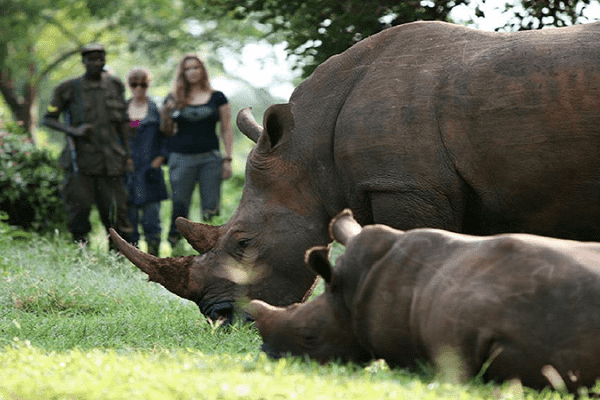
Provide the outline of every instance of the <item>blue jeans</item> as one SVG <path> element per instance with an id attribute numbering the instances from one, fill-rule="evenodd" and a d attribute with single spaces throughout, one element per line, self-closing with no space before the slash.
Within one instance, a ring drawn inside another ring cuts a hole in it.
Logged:
<path id="1" fill-rule="evenodd" d="M 130 236 L 130 242 L 137 246 L 140 236 L 138 226 L 141 223 L 144 233 L 145 239 L 149 246 L 160 244 L 161 238 L 160 211 L 161 202 L 154 202 L 138 206 L 133 205 L 129 205 L 127 217 L 133 226 L 133 232 Z"/>
<path id="2" fill-rule="evenodd" d="M 201 202 L 202 219 L 207 222 L 214 216 L 219 214 L 222 163 L 222 159 L 219 151 L 215 150 L 210 152 L 189 154 L 179 153 L 171 153 L 169 157 L 169 173 L 172 196 L 173 208 L 169 238 L 179 238 L 180 235 L 175 225 L 176 218 L 180 216 L 187 218 L 189 214 L 190 205 L 194 188 L 198 182 Z"/>

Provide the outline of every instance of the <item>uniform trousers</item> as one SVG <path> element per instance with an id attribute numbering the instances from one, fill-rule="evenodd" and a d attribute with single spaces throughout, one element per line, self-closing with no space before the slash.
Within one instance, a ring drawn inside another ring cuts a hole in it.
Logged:
<path id="1" fill-rule="evenodd" d="M 67 215 L 67 226 L 75 241 L 85 242 L 92 227 L 89 219 L 92 206 L 96 204 L 102 222 L 106 230 L 111 227 L 124 237 L 128 237 L 133 231 L 131 224 L 127 217 L 127 191 L 121 176 L 75 174 L 67 171 L 62 193 Z"/>

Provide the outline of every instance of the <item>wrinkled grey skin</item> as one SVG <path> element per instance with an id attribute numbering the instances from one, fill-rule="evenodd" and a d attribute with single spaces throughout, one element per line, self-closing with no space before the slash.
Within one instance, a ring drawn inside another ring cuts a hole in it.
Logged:
<path id="1" fill-rule="evenodd" d="M 322 64 L 293 93 L 288 104 L 273 105 L 265 112 L 261 128 L 245 109 L 238 116 L 239 129 L 257 143 L 247 158 L 245 186 L 240 204 L 229 222 L 219 228 L 179 219 L 179 228 L 201 255 L 186 262 L 185 282 L 168 283 L 173 279 L 163 273 L 162 285 L 187 285 L 186 294 L 210 316 L 216 302 L 222 305 L 219 313 L 228 318 L 239 296 L 284 306 L 304 299 L 314 284 L 315 274 L 304 267 L 303 256 L 309 247 L 329 243 L 327 224 L 338 212 L 349 207 L 362 225 L 378 223 L 405 230 L 421 227 L 440 228 L 456 232 L 485 235 L 506 232 L 525 232 L 561 238 L 596 240 L 600 238 L 600 56 L 600 23 L 565 28 L 513 33 L 489 33 L 441 22 L 418 22 L 391 28 L 364 40 Z M 232 263 L 249 276 L 240 280 L 226 272 Z"/>
<path id="2" fill-rule="evenodd" d="M 360 362 L 383 358 L 392 366 L 413 367 L 417 360 L 425 360 L 463 381 L 480 373 L 485 362 L 492 361 L 482 375 L 485 380 L 502 381 L 518 377 L 524 385 L 539 389 L 550 383 L 542 371 L 548 364 L 558 372 L 571 392 L 582 386 L 593 386 L 600 372 L 600 244 L 569 241 L 524 234 L 507 234 L 483 237 L 469 236 L 436 229 L 418 229 L 404 232 L 381 225 L 370 225 L 344 238 L 333 230 L 335 239 L 348 244 L 333 269 L 321 247 L 308 252 L 307 262 L 327 283 L 325 292 L 312 301 L 283 308 L 271 306 L 257 299 L 248 305 L 264 340 L 263 349 L 273 356 L 306 355 L 323 362 L 335 359 Z M 347 225 L 352 218 L 349 213 L 338 218 L 334 225 Z"/>

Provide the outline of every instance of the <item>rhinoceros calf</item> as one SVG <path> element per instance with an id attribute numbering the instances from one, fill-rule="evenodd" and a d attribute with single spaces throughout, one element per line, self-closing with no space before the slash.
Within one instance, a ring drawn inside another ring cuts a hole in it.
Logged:
<path id="1" fill-rule="evenodd" d="M 441 22 L 419 22 L 391 28 L 362 41 L 319 66 L 312 75 L 295 89 L 288 103 L 270 106 L 260 127 L 245 110 L 238 115 L 240 130 L 257 143 L 248 156 L 242 199 L 233 217 L 223 226 L 211 226 L 178 219 L 178 228 L 202 255 L 181 259 L 158 259 L 137 254 L 134 249 L 121 249 L 148 276 L 178 295 L 196 302 L 206 316 L 230 318 L 237 298 L 245 296 L 284 306 L 306 298 L 316 277 L 303 265 L 306 249 L 330 242 L 326 226 L 337 213 L 349 207 L 360 224 L 384 224 L 401 230 L 426 227 L 478 235 L 518 232 L 581 240 L 600 240 L 600 23 L 519 33 L 492 33 Z M 232 284 L 222 272 L 231 264 L 240 265 L 239 271 L 265 277 Z"/>
<path id="2" fill-rule="evenodd" d="M 382 225 L 367 226 L 362 231 L 349 213 L 343 213 L 332 225 L 335 239 L 348 245 L 332 269 L 323 249 L 316 248 L 307 253 L 307 262 L 327 283 L 325 292 L 311 302 L 279 308 L 254 299 L 248 307 L 256 322 L 264 341 L 263 349 L 272 355 L 307 355 L 321 361 L 336 359 L 361 362 L 383 357 L 391 366 L 409 367 L 422 358 L 444 368 L 444 361 L 459 360 L 454 367 L 463 379 L 483 373 L 484 379 L 500 381 L 512 378 L 519 378 L 523 384 L 537 389 L 547 385 L 548 366 L 554 367 L 572 392 L 581 386 L 592 386 L 600 374 L 600 244 L 569 241 L 524 234 L 508 234 L 485 237 L 468 236 L 435 229 L 417 229 L 405 232 Z"/>

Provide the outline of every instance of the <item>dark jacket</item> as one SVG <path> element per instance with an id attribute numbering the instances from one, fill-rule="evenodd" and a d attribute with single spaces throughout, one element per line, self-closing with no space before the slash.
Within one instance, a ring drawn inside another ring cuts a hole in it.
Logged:
<path id="1" fill-rule="evenodd" d="M 140 121 L 132 121 L 131 124 L 129 143 L 135 168 L 135 172 L 126 175 L 129 194 L 128 202 L 133 205 L 137 206 L 167 199 L 168 197 L 162 169 L 150 167 L 152 160 L 161 155 L 168 159 L 168 153 L 165 148 L 167 138 L 159 132 L 160 119 L 158 109 L 156 105 L 153 101 L 149 100 L 148 112 L 146 117 Z"/>

